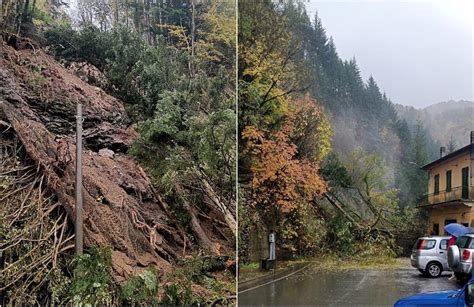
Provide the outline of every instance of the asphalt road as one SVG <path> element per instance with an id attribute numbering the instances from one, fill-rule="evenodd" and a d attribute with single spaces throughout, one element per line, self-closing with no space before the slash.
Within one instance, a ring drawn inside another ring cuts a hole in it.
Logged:
<path id="1" fill-rule="evenodd" d="M 318 272 L 311 269 L 305 270 L 282 280 L 239 294 L 238 299 L 239 306 L 301 305 L 324 306 L 392 306 L 401 297 L 422 292 L 456 289 L 462 287 L 454 280 L 448 280 L 452 272 L 443 273 L 441 277 L 433 279 L 422 276 L 416 269 L 410 267 L 382 270 L 354 270 L 346 272 Z"/>

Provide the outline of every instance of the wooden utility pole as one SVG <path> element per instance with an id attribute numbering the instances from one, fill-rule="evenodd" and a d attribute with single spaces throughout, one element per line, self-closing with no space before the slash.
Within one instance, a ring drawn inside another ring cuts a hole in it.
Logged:
<path id="1" fill-rule="evenodd" d="M 77 103 L 76 128 L 76 192 L 76 204 L 75 211 L 76 215 L 75 228 L 75 251 L 76 255 L 83 255 L 83 208 L 82 185 L 82 124 L 83 120 L 82 115 L 82 103 Z"/>

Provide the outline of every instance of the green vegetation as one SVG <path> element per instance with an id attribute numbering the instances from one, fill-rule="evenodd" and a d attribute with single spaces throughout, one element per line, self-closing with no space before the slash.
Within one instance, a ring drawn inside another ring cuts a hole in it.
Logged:
<path id="1" fill-rule="evenodd" d="M 181 287 L 177 284 L 172 284 L 168 286 L 167 285 L 164 296 L 163 305 L 168 306 L 190 306 L 199 303 L 199 300 L 193 297 L 191 289 L 189 285 L 185 286 L 184 289 L 179 289 L 183 287 Z"/>
<path id="2" fill-rule="evenodd" d="M 71 264 L 74 269 L 74 276 L 71 283 L 71 296 L 75 305 L 82 306 L 94 306 L 106 304 L 123 305 L 171 306 L 187 306 L 199 304 L 209 304 L 217 301 L 225 303 L 229 294 L 233 292 L 234 283 L 230 282 L 234 277 L 226 270 L 224 274 L 229 274 L 221 281 L 210 272 L 225 270 L 225 257 L 206 257 L 196 256 L 184 261 L 176 267 L 174 271 L 166 278 L 169 282 L 162 285 L 161 292 L 158 283 L 157 273 L 151 268 L 147 268 L 119 285 L 115 285 L 112 281 L 111 254 L 111 249 L 107 247 L 100 248 L 92 247 L 84 255 L 75 257 Z M 192 284 L 202 288 L 198 293 L 193 293 Z"/>
<path id="3" fill-rule="evenodd" d="M 34 71 L 33 72 L 29 80 L 29 84 L 33 89 L 35 92 L 39 92 L 46 83 L 46 79 L 45 78 L 41 73 L 42 72 Z"/>
<path id="4" fill-rule="evenodd" d="M 345 256 L 342 258 L 335 255 L 329 254 L 327 255 L 322 255 L 313 261 L 312 269 L 319 271 L 329 272 L 333 272 L 353 270 L 362 270 L 367 269 L 374 270 L 389 270 L 406 268 L 409 264 L 409 258 L 395 258 L 390 255 L 385 255 L 381 254 L 374 256 L 368 256 L 358 257 L 360 256 L 351 257 Z"/>
<path id="5" fill-rule="evenodd" d="M 113 299 L 112 295 L 113 291 L 111 280 L 111 264 L 112 266 L 111 252 L 111 248 L 100 248 L 92 247 L 85 254 L 76 256 L 72 262 L 72 266 L 74 267 L 74 277 L 71 286 L 71 292 L 74 304 L 81 306 L 90 306 L 111 304 Z"/>
<path id="6" fill-rule="evenodd" d="M 131 117 L 137 124 L 141 137 L 134 146 L 132 151 L 154 176 L 156 185 L 162 192 L 177 195 L 173 184 L 190 185 L 199 177 L 205 176 L 217 194 L 229 204 L 234 198 L 235 124 L 234 69 L 233 62 L 226 56 L 231 56 L 235 47 L 233 28 L 228 25 L 234 17 L 230 3 L 211 3 L 199 7 L 198 20 L 201 26 L 196 30 L 200 38 L 192 42 L 193 46 L 188 45 L 191 33 L 183 26 L 169 25 L 170 31 L 164 36 L 157 34 L 151 45 L 138 30 L 121 24 L 104 31 L 89 23 L 84 24 L 79 31 L 73 30 L 70 25 L 60 25 L 49 29 L 43 34 L 57 56 L 68 62 L 89 62 L 103 72 L 108 82 L 106 90 L 124 101 Z"/>
<path id="7" fill-rule="evenodd" d="M 196 256 L 184 260 L 175 271 L 170 274 L 167 279 L 173 281 L 165 286 L 162 304 L 170 306 L 187 306 L 197 304 L 202 304 L 207 305 L 219 302 L 223 304 L 230 303 L 230 293 L 235 292 L 235 277 L 226 267 L 226 259 L 229 257 L 207 256 Z M 191 283 L 200 288 L 200 295 L 192 295 Z M 217 272 L 223 272 L 218 274 Z"/>
<path id="8" fill-rule="evenodd" d="M 340 257 L 350 257 L 353 253 L 375 258 L 381 254 L 392 257 L 405 253 L 409 242 L 424 231 L 425 216 L 413 209 L 427 190 L 426 174 L 418 168 L 434 157 L 434 142 L 421 123 L 412 126 L 398 116 L 393 103 L 381 90 L 373 77 L 363 81 L 355 59 L 342 60 L 337 53 L 335 42 L 326 32 L 317 14 L 313 17 L 308 16 L 303 1 L 289 1 L 279 2 L 259 1 L 255 2 L 242 2 L 239 6 L 239 145 L 239 181 L 243 183 L 240 188 L 239 219 L 239 255 L 242 262 L 254 260 L 258 250 L 267 248 L 261 243 L 249 243 L 257 229 L 275 230 L 278 244 L 287 256 L 320 254 L 331 250 Z"/>
<path id="9" fill-rule="evenodd" d="M 137 276 L 132 277 L 120 287 L 120 293 L 119 297 L 126 304 L 137 304 L 158 305 L 158 282 L 156 273 L 152 270 L 145 270 Z"/>
<path id="10" fill-rule="evenodd" d="M 165 221 L 180 231 L 175 237 L 183 238 L 184 252 L 187 256 L 191 251 L 204 255 L 225 253 L 234 247 L 235 223 L 235 89 L 235 4 L 231 1 L 151 1 L 77 0 L 77 16 L 66 16 L 62 1 L 36 0 L 6 1 L 2 2 L 0 26 L 10 32 L 36 40 L 63 65 L 74 72 L 79 66 L 91 70 L 84 73 L 87 81 L 123 101 L 130 119 L 127 123 L 140 134 L 131 148 L 120 148 L 119 152 L 133 154 L 150 176 L 156 193 L 162 195 L 163 203 L 156 206 L 171 218 Z M 172 282 L 166 276 L 160 289 L 156 273 L 150 270 L 143 271 L 120 286 L 112 280 L 110 250 L 91 248 L 88 253 L 71 261 L 71 254 L 66 254 L 64 262 L 62 250 L 57 248 L 51 253 L 63 261 L 60 268 L 43 268 L 42 275 L 35 275 L 39 285 L 26 283 L 17 296 L 23 298 L 17 303 L 60 304 L 71 302 L 80 305 L 99 305 L 123 303 L 135 305 L 145 304 L 186 305 L 202 302 L 226 301 L 235 291 L 233 278 L 223 265 L 219 265 L 220 274 L 209 273 L 208 261 L 198 261 L 175 271 L 180 275 L 180 283 Z M 42 71 L 32 67 L 32 73 L 25 82 L 41 98 L 41 89 L 50 79 L 42 75 Z M 11 260 L 19 259 L 21 250 L 12 252 Z M 74 266 L 74 279 L 67 272 Z M 69 283 L 72 292 L 63 292 Z M 51 294 L 52 300 L 42 298 Z M 163 303 L 158 299 L 163 293 Z"/>

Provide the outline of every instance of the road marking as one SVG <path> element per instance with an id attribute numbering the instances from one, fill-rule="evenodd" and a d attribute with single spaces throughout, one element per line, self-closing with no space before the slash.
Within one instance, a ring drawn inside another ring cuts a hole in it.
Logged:
<path id="1" fill-rule="evenodd" d="M 363 287 L 361 287 L 363 283 L 364 283 L 366 279 L 368 274 L 364 274 L 363 277 L 356 286 L 356 289 L 359 290 L 362 288 Z"/>
<path id="2" fill-rule="evenodd" d="M 242 291 L 238 292 L 238 294 L 241 294 L 249 291 L 254 290 L 261 287 L 271 284 L 291 276 L 305 269 L 313 263 L 310 263 L 305 266 L 289 274 L 271 281 L 265 283 Z"/>

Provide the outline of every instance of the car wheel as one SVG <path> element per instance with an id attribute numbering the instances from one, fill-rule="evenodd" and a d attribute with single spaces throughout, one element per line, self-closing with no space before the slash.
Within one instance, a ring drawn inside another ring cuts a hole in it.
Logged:
<path id="1" fill-rule="evenodd" d="M 435 278 L 440 276 L 442 272 L 442 268 L 438 263 L 434 262 L 427 264 L 426 272 L 428 275 L 429 276 Z"/>

